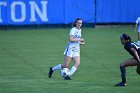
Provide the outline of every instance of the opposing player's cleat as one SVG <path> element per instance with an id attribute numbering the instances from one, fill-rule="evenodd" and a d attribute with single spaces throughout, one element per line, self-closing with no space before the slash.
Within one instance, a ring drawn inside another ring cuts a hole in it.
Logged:
<path id="1" fill-rule="evenodd" d="M 115 85 L 116 86 L 126 86 L 128 84 L 121 82 L 120 82 Z"/>
<path id="2" fill-rule="evenodd" d="M 51 78 L 53 72 L 52 67 L 49 69 L 48 77 Z"/>
<path id="3" fill-rule="evenodd" d="M 64 77 L 65 80 L 73 80 L 69 77 L 71 76 L 66 75 L 68 76 Z"/>

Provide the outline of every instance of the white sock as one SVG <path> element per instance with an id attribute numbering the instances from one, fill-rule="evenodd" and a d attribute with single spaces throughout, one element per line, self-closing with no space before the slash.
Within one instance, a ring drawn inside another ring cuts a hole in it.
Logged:
<path id="1" fill-rule="evenodd" d="M 70 69 L 70 76 L 74 74 L 77 68 L 74 66 Z"/>
<path id="2" fill-rule="evenodd" d="M 55 66 L 51 69 L 54 71 L 62 69 L 61 68 L 61 64 Z"/>

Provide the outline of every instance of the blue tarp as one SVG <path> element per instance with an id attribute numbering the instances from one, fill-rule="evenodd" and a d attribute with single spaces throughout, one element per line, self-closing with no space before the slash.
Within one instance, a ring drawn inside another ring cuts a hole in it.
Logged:
<path id="1" fill-rule="evenodd" d="M 138 16 L 140 16 L 140 0 L 96 0 L 97 4 L 96 2 L 96 10 L 97 8 L 96 15 L 96 22 L 99 23 L 134 23 Z"/>
<path id="2" fill-rule="evenodd" d="M 94 0 L 86 0 L 88 1 L 82 0 L 1 0 L 0 3 L 0 25 L 11 25 L 9 24 L 15 25 L 19 25 L 30 24 L 28 25 L 35 24 L 68 24 L 72 22 L 77 18 L 79 17 L 82 18 L 85 23 L 94 23 Z"/>
<path id="3" fill-rule="evenodd" d="M 140 0 L 85 0 L 87 1 L 83 0 L 0 0 L 0 25 L 23 25 L 42 24 L 67 24 L 71 23 L 77 18 L 82 18 L 85 24 L 86 23 L 135 23 L 135 21 L 140 14 L 140 7 L 139 9 Z"/>

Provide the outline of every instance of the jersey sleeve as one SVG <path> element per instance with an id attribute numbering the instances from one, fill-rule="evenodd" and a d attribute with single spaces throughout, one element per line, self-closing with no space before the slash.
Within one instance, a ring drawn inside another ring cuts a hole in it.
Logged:
<path id="1" fill-rule="evenodd" d="M 131 44 L 132 43 L 128 43 L 123 47 L 127 50 L 131 50 L 129 49 L 133 48 Z"/>
<path id="2" fill-rule="evenodd" d="M 74 35 L 75 31 L 75 29 L 73 27 L 70 31 L 69 36 Z"/>

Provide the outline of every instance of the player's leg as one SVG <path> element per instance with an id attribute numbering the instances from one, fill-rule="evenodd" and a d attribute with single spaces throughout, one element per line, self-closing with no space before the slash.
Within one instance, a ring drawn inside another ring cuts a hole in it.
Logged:
<path id="1" fill-rule="evenodd" d="M 73 59 L 74 65 L 71 67 L 70 72 L 70 76 L 74 74 L 80 64 L 80 56 L 77 56 L 73 57 Z"/>
<path id="2" fill-rule="evenodd" d="M 73 57 L 67 56 L 65 56 L 64 61 L 63 65 L 62 63 L 62 68 L 68 68 L 69 65 L 72 58 Z M 63 78 L 66 80 L 71 80 L 70 76 L 69 75 Z"/>
<path id="3" fill-rule="evenodd" d="M 138 33 L 138 39 L 140 42 L 140 30 Z"/>
<path id="4" fill-rule="evenodd" d="M 137 43 L 140 47 L 140 31 L 138 31 L 138 39 Z M 139 30 L 140 30 L 140 29 L 139 28 Z"/>
<path id="5" fill-rule="evenodd" d="M 64 63 L 63 64 L 59 64 L 55 66 L 50 68 L 48 75 L 49 78 L 51 78 L 53 72 L 57 70 L 61 70 L 59 69 L 67 67 L 65 68 L 67 68 L 71 60 L 71 57 L 67 56 L 64 56 Z"/>
<path id="6" fill-rule="evenodd" d="M 140 64 L 138 64 L 137 67 L 136 71 L 138 75 L 139 74 L 140 76 Z"/>
<path id="7" fill-rule="evenodd" d="M 69 65 L 72 58 L 71 56 L 64 56 L 64 63 L 62 64 L 62 68 L 68 68 Z"/>
<path id="8" fill-rule="evenodd" d="M 64 63 L 63 64 L 59 64 L 55 66 L 50 68 L 48 75 L 49 78 L 51 78 L 53 72 L 57 70 L 60 70 L 61 68 L 68 67 L 69 64 L 71 60 L 72 56 L 72 52 L 69 48 L 69 50 L 66 48 L 64 52 Z"/>
<path id="9" fill-rule="evenodd" d="M 50 79 L 54 71 L 59 70 L 61 69 L 62 65 L 60 64 L 57 65 L 53 67 L 50 67 L 48 75 L 48 76 Z"/>
<path id="10" fill-rule="evenodd" d="M 127 60 L 120 64 L 121 78 L 122 80 L 123 81 L 115 85 L 116 86 L 125 86 L 126 84 L 126 71 L 125 67 L 134 66 L 138 65 L 137 60 L 133 58 L 128 60 Z"/>
<path id="11" fill-rule="evenodd" d="M 66 78 L 65 76 L 65 80 L 71 80 L 71 78 L 69 77 L 74 74 L 80 64 L 80 56 L 76 56 L 72 58 L 74 63 L 74 66 L 71 67 L 70 72 L 70 76 L 67 76 Z"/>

